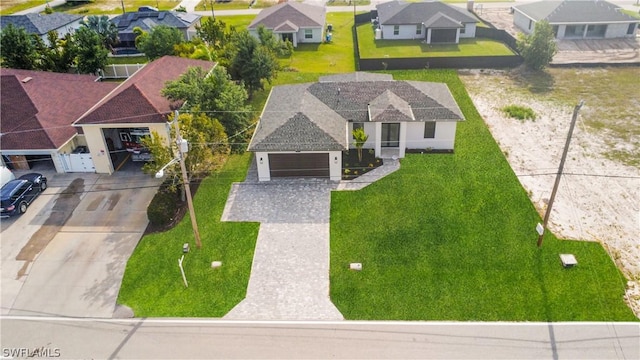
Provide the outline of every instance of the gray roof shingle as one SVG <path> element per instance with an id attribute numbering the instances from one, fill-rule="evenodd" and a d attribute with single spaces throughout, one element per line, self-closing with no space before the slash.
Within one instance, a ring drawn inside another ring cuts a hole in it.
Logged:
<path id="1" fill-rule="evenodd" d="M 144 11 L 142 12 L 130 12 L 114 17 L 111 21 L 117 26 L 119 35 L 121 41 L 133 41 L 136 36 L 133 32 L 134 27 L 139 27 L 146 32 L 150 31 L 153 27 L 160 25 L 181 29 L 187 29 L 201 18 L 201 15 L 171 11 Z"/>
<path id="2" fill-rule="evenodd" d="M 249 146 L 249 151 L 319 151 L 342 150 L 348 148 L 347 121 L 359 122 L 374 121 L 387 122 L 410 121 L 459 121 L 464 120 L 462 113 L 452 96 L 446 84 L 414 81 L 390 81 L 387 76 L 371 76 L 380 80 L 353 81 L 355 77 L 368 78 L 364 74 L 322 77 L 321 82 L 278 86 L 273 87 Z"/>
<path id="3" fill-rule="evenodd" d="M 640 22 L 640 20 L 621 12 L 619 6 L 602 0 L 591 0 L 587 1 L 575 0 L 566 0 L 564 1 L 542 1 L 514 6 L 516 10 L 531 18 L 536 21 L 545 20 L 551 23 L 571 23 L 620 22 L 635 23 Z"/>
<path id="4" fill-rule="evenodd" d="M 325 8 L 296 2 L 286 2 L 261 10 L 260 12 L 249 25 L 247 29 L 254 29 L 262 25 L 267 29 L 274 29 L 286 22 L 293 24 L 299 28 L 322 28 L 325 22 L 326 14 Z"/>
<path id="5" fill-rule="evenodd" d="M 392 1 L 383 3 L 377 5 L 378 17 L 380 24 L 387 25 L 421 24 L 427 21 L 439 13 L 440 13 L 460 23 L 475 23 L 479 21 L 465 9 L 458 8 L 438 1 L 433 1 L 413 2 L 409 3 L 402 1 Z"/>
<path id="6" fill-rule="evenodd" d="M 41 36 L 46 34 L 50 31 L 59 29 L 83 18 L 83 16 L 56 12 L 48 15 L 44 14 L 33 13 L 22 15 L 16 15 L 0 16 L 0 28 L 4 29 L 9 23 L 19 28 L 24 28 L 29 33 L 36 34 Z"/>

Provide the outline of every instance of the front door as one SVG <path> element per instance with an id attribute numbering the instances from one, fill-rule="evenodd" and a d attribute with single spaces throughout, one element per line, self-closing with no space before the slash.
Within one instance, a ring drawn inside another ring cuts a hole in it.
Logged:
<path id="1" fill-rule="evenodd" d="M 293 44 L 293 33 L 282 33 L 281 36 L 283 42 L 289 41 L 290 42 Z"/>
<path id="2" fill-rule="evenodd" d="M 381 147 L 399 147 L 400 123 L 382 123 L 382 132 Z"/>

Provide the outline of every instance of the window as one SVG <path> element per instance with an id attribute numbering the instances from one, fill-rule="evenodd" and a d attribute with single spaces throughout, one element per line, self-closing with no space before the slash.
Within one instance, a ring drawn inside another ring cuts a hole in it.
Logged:
<path id="1" fill-rule="evenodd" d="M 313 30 L 311 29 L 305 29 L 305 31 L 304 35 L 305 39 L 313 39 Z"/>
<path id="2" fill-rule="evenodd" d="M 630 23 L 628 27 L 627 34 L 628 35 L 633 35 L 635 31 L 636 25 L 637 24 L 631 23 Z"/>
<path id="3" fill-rule="evenodd" d="M 424 138 L 435 138 L 436 122 L 425 122 Z"/>
<path id="4" fill-rule="evenodd" d="M 364 130 L 364 124 L 360 122 L 354 122 L 353 125 L 353 130 L 359 129 L 359 128 Z"/>
<path id="5" fill-rule="evenodd" d="M 399 35 L 399 25 L 396 25 L 394 26 L 393 35 L 397 35 L 395 36 Z"/>
<path id="6" fill-rule="evenodd" d="M 460 34 L 465 34 L 466 29 L 466 25 L 460 29 Z"/>
<path id="7" fill-rule="evenodd" d="M 417 25 L 416 26 L 416 35 L 421 35 L 422 33 L 422 26 L 423 25 L 419 24 Z"/>

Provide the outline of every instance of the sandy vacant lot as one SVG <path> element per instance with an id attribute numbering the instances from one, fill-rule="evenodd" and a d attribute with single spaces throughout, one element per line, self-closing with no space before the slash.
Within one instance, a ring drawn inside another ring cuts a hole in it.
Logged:
<path id="1" fill-rule="evenodd" d="M 625 138 L 605 127 L 597 129 L 584 119 L 592 117 L 594 110 L 602 105 L 597 99 L 607 94 L 589 94 L 588 87 L 582 95 L 588 99 L 580 112 L 568 155 L 564 172 L 552 210 L 549 227 L 559 238 L 601 242 L 628 279 L 626 300 L 634 310 L 640 316 L 640 171 L 630 160 L 620 161 L 610 156 L 612 147 L 638 154 L 638 116 L 640 112 L 640 100 L 626 102 L 631 114 L 636 116 L 629 119 L 611 119 L 611 124 L 621 120 L 630 121 L 630 135 Z M 467 88 L 474 103 L 499 144 L 517 176 L 542 216 L 546 209 L 566 139 L 574 107 L 577 102 L 572 105 L 552 100 L 553 96 L 547 93 L 543 96 L 530 91 L 523 91 L 524 85 L 516 80 L 514 74 L 523 69 L 506 71 L 481 71 L 477 70 L 461 71 L 460 75 Z M 508 118 L 501 109 L 512 104 L 527 106 L 533 109 L 537 115 L 537 119 L 524 121 Z M 640 70 L 631 70 L 630 76 L 640 75 Z M 567 69 L 554 71 L 584 71 Z M 612 83 L 612 92 L 617 88 Z M 557 78 L 556 85 L 561 85 Z"/>

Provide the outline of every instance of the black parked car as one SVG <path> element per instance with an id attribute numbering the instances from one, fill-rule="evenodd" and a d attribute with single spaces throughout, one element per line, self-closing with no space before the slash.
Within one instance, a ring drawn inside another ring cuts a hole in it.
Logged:
<path id="1" fill-rule="evenodd" d="M 38 173 L 30 173 L 22 176 L 17 179 L 7 182 L 0 190 L 0 217 L 4 218 L 18 214 L 24 213 L 29 205 L 47 188 L 47 181 L 46 177 Z"/>

